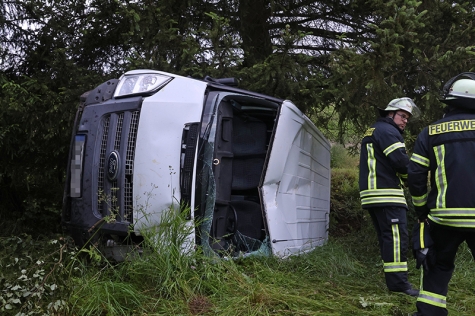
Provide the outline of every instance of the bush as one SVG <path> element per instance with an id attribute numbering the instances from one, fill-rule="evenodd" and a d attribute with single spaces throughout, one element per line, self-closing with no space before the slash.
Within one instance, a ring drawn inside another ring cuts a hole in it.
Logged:
<path id="1" fill-rule="evenodd" d="M 360 202 L 358 180 L 358 168 L 359 160 L 357 156 L 350 154 L 347 148 L 340 144 L 334 144 L 331 149 L 331 193 L 330 216 L 330 227 L 329 234 L 335 236 L 343 236 L 360 229 L 365 219 L 366 212 L 361 207 Z"/>
<path id="2" fill-rule="evenodd" d="M 331 176 L 331 192 L 330 215 L 330 235 L 343 236 L 360 229 L 362 225 L 366 220 L 366 212 L 361 208 L 359 195 L 358 178 L 358 168 L 333 168 Z"/>
<path id="3" fill-rule="evenodd" d="M 78 269 L 70 269 L 70 264 L 74 264 L 75 252 L 68 241 L 62 237 L 55 239 L 42 238 L 34 239 L 29 235 L 20 235 L 22 236 L 0 237 L 0 314 L 5 316 L 12 315 L 65 315 L 68 311 L 67 297 L 70 291 L 70 279 L 81 273 Z"/>
<path id="4" fill-rule="evenodd" d="M 339 144 L 334 144 L 331 148 L 331 168 L 351 168 L 355 167 L 355 169 L 358 165 L 359 161 L 358 157 L 355 156 L 349 153 L 349 152 L 343 145 Z"/>

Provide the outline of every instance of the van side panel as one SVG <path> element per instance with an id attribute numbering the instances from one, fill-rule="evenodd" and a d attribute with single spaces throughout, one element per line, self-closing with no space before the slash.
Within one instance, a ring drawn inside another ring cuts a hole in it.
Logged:
<path id="1" fill-rule="evenodd" d="M 263 198 L 264 206 L 273 253 L 278 256 L 283 257 L 296 253 L 310 250 L 326 241 L 328 237 L 330 198 L 330 144 L 309 119 L 305 116 L 290 101 L 285 101 L 282 105 L 275 132 L 262 186 L 260 190 Z"/>

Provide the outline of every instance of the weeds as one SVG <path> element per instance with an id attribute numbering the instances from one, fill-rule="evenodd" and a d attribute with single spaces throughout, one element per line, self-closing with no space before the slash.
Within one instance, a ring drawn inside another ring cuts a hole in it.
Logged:
<path id="1" fill-rule="evenodd" d="M 0 238 L 0 289 L 0 310 L 2 315 L 59 315 L 66 310 L 68 304 L 64 299 L 69 291 L 68 282 L 69 273 L 65 267 L 74 255 L 74 251 L 69 246 L 65 239 L 61 238 L 49 240 L 44 239 L 33 240 L 31 236 L 23 235 L 23 236 L 4 238 Z"/>
<path id="2" fill-rule="evenodd" d="M 40 315 L 109 315 L 233 315 L 377 315 L 406 316 L 415 311 L 415 299 L 406 295 L 391 293 L 386 288 L 374 229 L 368 218 L 358 211 L 343 206 L 338 212 L 342 217 L 352 213 L 359 222 L 344 234 L 331 234 L 327 243 L 311 252 L 282 259 L 275 257 L 253 257 L 225 260 L 203 254 L 201 248 L 193 244 L 196 227 L 189 218 L 190 209 L 171 209 L 161 213 L 160 224 L 141 231 L 143 239 L 140 252 L 123 262 L 115 263 L 108 261 L 94 245 L 78 250 L 73 248 L 65 238 L 34 240 L 29 236 L 0 238 L 0 313 L 7 316 Z M 475 267 L 469 248 L 464 243 L 458 253 L 454 276 L 449 286 L 448 303 L 449 313 L 462 316 L 475 314 L 475 301 L 473 294 Z M 409 259 L 409 279 L 415 286 L 419 284 L 420 271 L 415 269 L 414 260 Z M 353 195 L 354 176 L 342 188 Z M 340 179 L 343 184 L 346 171 L 342 171 Z"/>
<path id="3" fill-rule="evenodd" d="M 170 212 L 165 215 L 163 232 L 158 228 L 145 239 L 143 255 L 114 265 L 103 258 L 98 262 L 82 259 L 69 246 L 65 238 L 49 242 L 34 240 L 27 236 L 1 239 L 1 315 L 226 315 L 408 315 L 415 310 L 415 300 L 407 295 L 391 293 L 386 289 L 375 236 L 370 223 L 366 223 L 361 230 L 345 237 L 331 238 L 328 243 L 308 253 L 283 259 L 272 257 L 257 257 L 234 260 L 217 260 L 203 255 L 198 249 L 187 251 L 182 246 L 189 232 L 187 221 L 179 214 Z M 463 244 L 457 257 L 455 274 L 449 288 L 448 300 L 450 313 L 457 315 L 473 315 L 475 303 L 472 292 L 475 267 L 469 249 Z M 414 261 L 410 259 L 410 281 L 417 285 L 420 271 L 415 269 Z"/>
<path id="4" fill-rule="evenodd" d="M 352 154 L 350 154 L 349 150 L 344 147 L 343 145 L 339 144 L 334 144 L 331 148 L 331 168 L 341 168 L 354 169 L 358 166 L 359 162 L 359 157 Z"/>
<path id="5" fill-rule="evenodd" d="M 144 312 L 142 304 L 151 298 L 142 293 L 132 284 L 121 281 L 114 272 L 111 279 L 104 278 L 108 273 L 104 274 L 100 273 L 88 278 L 79 278 L 74 281 L 76 289 L 70 299 L 71 309 L 74 315 L 129 315 L 135 312 Z"/>

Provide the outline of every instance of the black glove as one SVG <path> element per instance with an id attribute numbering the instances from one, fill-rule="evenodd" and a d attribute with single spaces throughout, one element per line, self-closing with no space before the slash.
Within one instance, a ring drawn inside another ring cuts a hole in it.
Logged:
<path id="1" fill-rule="evenodd" d="M 427 222 L 428 223 L 427 217 L 430 212 L 430 210 L 427 205 L 428 204 L 425 204 L 421 206 L 414 206 L 415 211 L 420 223 L 425 222 L 428 226 Z"/>
<path id="2" fill-rule="evenodd" d="M 433 248 L 433 243 L 432 239 L 430 235 L 429 224 L 425 219 L 416 223 L 413 229 L 412 235 L 413 247 L 413 255 L 416 260 L 416 267 L 418 270 L 422 266 L 424 270 L 428 270 L 434 266 L 436 257 L 435 256 L 435 252 Z"/>
<path id="3" fill-rule="evenodd" d="M 428 271 L 429 270 L 435 265 L 435 252 L 432 246 L 429 248 L 425 248 L 417 250 L 413 250 L 413 253 L 416 260 L 416 267 L 418 270 L 422 266 L 424 270 Z"/>

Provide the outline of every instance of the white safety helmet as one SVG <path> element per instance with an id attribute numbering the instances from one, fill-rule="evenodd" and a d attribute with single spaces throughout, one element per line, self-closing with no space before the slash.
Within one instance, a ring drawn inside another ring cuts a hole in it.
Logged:
<path id="1" fill-rule="evenodd" d="M 453 84 L 450 88 L 446 96 L 446 99 L 453 99 L 459 97 L 466 98 L 475 99 L 475 80 L 469 79 L 460 79 L 456 81 Z"/>
<path id="2" fill-rule="evenodd" d="M 381 116 L 386 116 L 387 112 L 392 111 L 394 111 L 403 110 L 409 113 L 410 113 L 412 118 L 416 118 L 420 116 L 420 111 L 418 107 L 416 105 L 411 98 L 405 97 L 401 97 L 403 98 L 397 98 L 390 101 L 387 106 L 383 109 L 379 109 Z"/>
<path id="3" fill-rule="evenodd" d="M 443 93 L 441 101 L 448 105 L 470 109 L 475 109 L 475 73 L 466 72 L 458 75 L 450 79 L 444 86 Z"/>

